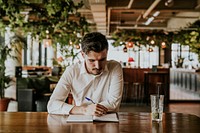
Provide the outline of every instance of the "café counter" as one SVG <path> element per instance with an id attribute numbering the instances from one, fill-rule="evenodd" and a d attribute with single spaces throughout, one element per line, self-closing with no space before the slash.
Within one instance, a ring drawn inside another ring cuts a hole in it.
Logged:
<path id="1" fill-rule="evenodd" d="M 191 69 L 176 68 L 176 69 L 171 68 L 170 71 L 170 82 L 171 86 L 172 86 L 181 90 L 182 91 L 187 92 L 185 93 L 196 94 L 200 94 L 200 72 L 199 70 Z"/>

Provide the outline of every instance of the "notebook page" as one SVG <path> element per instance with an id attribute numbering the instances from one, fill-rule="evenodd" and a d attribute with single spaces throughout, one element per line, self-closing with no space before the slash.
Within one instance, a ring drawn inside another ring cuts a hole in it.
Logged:
<path id="1" fill-rule="evenodd" d="M 115 122 L 119 122 L 119 120 L 116 113 L 109 113 L 111 114 L 106 114 L 102 116 L 98 117 L 99 116 L 93 116 L 93 120 L 96 121 L 102 121 Z"/>
<path id="2" fill-rule="evenodd" d="M 93 122 L 93 116 L 89 115 L 69 115 L 66 121 L 69 122 Z"/>

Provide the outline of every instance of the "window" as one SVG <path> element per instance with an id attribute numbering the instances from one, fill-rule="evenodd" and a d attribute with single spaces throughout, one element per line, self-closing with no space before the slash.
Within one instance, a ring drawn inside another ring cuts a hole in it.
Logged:
<path id="1" fill-rule="evenodd" d="M 194 68 L 198 68 L 198 56 L 194 53 L 191 52 L 189 46 L 182 45 L 175 43 L 173 43 L 172 46 L 171 50 L 172 58 L 172 67 L 175 68 L 187 68 L 191 69 Z"/>
<path id="2" fill-rule="evenodd" d="M 108 60 L 110 60 L 112 59 L 122 63 L 124 67 L 125 65 L 128 66 L 128 58 L 131 57 L 133 58 L 134 62 L 131 62 L 130 67 L 134 67 L 139 68 L 137 67 L 144 68 L 152 68 L 152 65 L 158 65 L 159 63 L 159 48 L 156 46 L 152 47 L 154 46 L 145 45 L 147 46 L 142 45 L 140 46 L 134 45 L 133 48 L 129 48 L 128 47 L 127 52 L 122 51 L 125 46 L 123 46 L 113 47 L 112 44 L 113 40 L 108 40 L 109 44 L 109 47 Z"/>

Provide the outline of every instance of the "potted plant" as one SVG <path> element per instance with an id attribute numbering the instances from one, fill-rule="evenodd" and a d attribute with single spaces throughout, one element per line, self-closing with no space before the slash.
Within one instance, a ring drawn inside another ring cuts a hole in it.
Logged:
<path id="1" fill-rule="evenodd" d="M 5 71 L 6 67 L 5 66 L 5 62 L 7 58 L 10 54 L 11 50 L 11 48 L 8 48 L 10 47 L 4 45 L 0 45 L 0 111 L 6 111 L 8 106 L 8 102 L 9 103 L 11 99 L 9 98 L 5 98 L 4 95 L 5 90 L 8 86 L 10 81 L 11 81 L 11 78 L 10 77 L 5 75 Z"/>
<path id="2" fill-rule="evenodd" d="M 12 98 L 9 98 L 5 97 L 5 89 L 7 89 L 9 87 L 13 86 L 13 83 L 10 83 L 16 81 L 12 75 L 11 76 L 8 68 L 6 71 L 6 65 L 7 67 L 10 62 L 10 59 L 20 62 L 20 58 L 19 55 L 21 54 L 21 50 L 25 47 L 24 46 L 25 43 L 23 38 L 15 34 L 15 35 L 10 37 L 10 41 L 9 44 L 5 45 L 4 41 L 0 41 L 0 111 L 6 111 L 8 106 L 8 104 Z M 15 70 L 15 66 L 13 63 L 12 66 Z M 5 63 L 6 61 L 7 59 L 7 63 Z"/>

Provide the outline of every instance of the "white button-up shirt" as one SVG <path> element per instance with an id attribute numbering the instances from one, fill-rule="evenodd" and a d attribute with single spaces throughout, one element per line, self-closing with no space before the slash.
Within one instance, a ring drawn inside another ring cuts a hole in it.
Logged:
<path id="1" fill-rule="evenodd" d="M 121 101 L 123 90 L 123 74 L 121 64 L 116 61 L 110 60 L 112 61 L 107 61 L 107 65 L 106 65 L 104 70 L 100 75 L 96 76 L 88 73 L 85 67 L 85 62 L 77 63 L 66 68 L 51 96 L 47 106 L 48 112 L 54 114 L 69 114 L 70 110 L 76 105 L 76 106 L 87 105 L 92 103 L 84 98 L 87 97 L 91 99 L 96 103 L 98 103 L 106 107 L 109 111 L 113 111 L 115 112 L 119 110 L 119 108 Z M 67 97 L 70 92 L 71 92 L 74 100 L 75 105 L 65 103 L 65 101 Z"/>

